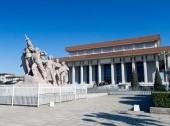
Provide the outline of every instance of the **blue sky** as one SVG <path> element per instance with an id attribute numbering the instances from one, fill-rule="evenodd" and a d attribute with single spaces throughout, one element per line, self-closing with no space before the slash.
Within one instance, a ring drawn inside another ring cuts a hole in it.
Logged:
<path id="1" fill-rule="evenodd" d="M 19 75 L 23 75 L 23 70 L 19 67 L 21 63 L 21 59 L 20 59 L 23 49 L 26 45 L 25 41 L 24 34 L 28 35 L 35 46 L 40 48 L 41 50 L 45 50 L 47 53 L 56 57 L 61 57 L 69 55 L 65 51 L 66 46 L 76 45 L 90 43 L 112 40 L 121 39 L 132 37 L 143 36 L 147 35 L 160 34 L 162 42 L 162 46 L 170 45 L 170 0 L 0 0 L 0 58 L 1 56 L 0 65 L 0 72 L 10 72 L 15 73 Z"/>

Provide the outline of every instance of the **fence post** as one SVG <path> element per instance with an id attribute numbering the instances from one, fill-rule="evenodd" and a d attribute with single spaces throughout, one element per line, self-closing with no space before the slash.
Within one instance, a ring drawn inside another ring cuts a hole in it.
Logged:
<path id="1" fill-rule="evenodd" d="M 74 87 L 75 99 L 76 101 L 77 97 L 76 86 Z"/>
<path id="2" fill-rule="evenodd" d="M 14 102 L 14 85 L 12 85 L 12 99 L 11 103 L 12 101 L 11 105 L 13 106 Z"/>
<path id="3" fill-rule="evenodd" d="M 59 102 L 61 103 L 62 100 L 60 99 L 62 98 L 61 93 L 62 93 L 61 90 L 61 86 L 60 84 L 59 91 Z"/>
<path id="4" fill-rule="evenodd" d="M 39 92 L 40 88 L 39 90 L 39 85 L 38 83 L 37 95 L 37 107 L 39 107 L 40 103 L 39 96 L 40 90 Z"/>

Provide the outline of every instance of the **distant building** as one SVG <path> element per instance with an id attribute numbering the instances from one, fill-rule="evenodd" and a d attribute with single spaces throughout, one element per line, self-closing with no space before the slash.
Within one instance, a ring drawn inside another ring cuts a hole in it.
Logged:
<path id="1" fill-rule="evenodd" d="M 11 83 L 15 83 L 20 80 L 21 82 L 23 80 L 23 76 L 16 76 L 15 74 L 9 73 L 0 73 L 0 81 L 2 81 L 4 83 L 9 83 L 7 82 Z"/>
<path id="2" fill-rule="evenodd" d="M 132 73 L 132 69 L 136 70 L 138 75 L 138 79 L 141 86 L 153 86 L 156 67 L 159 70 L 164 84 L 167 84 L 165 74 L 165 57 L 166 59 L 166 64 L 167 68 L 170 68 L 170 54 L 166 55 L 167 56 L 162 55 L 162 52 L 170 52 L 170 46 L 166 46 L 162 47 L 160 45 L 160 40 L 161 40 L 159 35 L 151 35 L 153 36 L 148 36 L 126 39 L 113 41 L 97 43 L 88 44 L 75 46 L 66 47 L 65 49 L 70 55 L 67 57 L 60 58 L 60 61 L 65 61 L 69 67 L 69 82 L 72 83 L 86 83 L 90 84 L 94 81 L 99 83 L 102 81 L 106 81 L 112 84 L 130 84 Z"/>

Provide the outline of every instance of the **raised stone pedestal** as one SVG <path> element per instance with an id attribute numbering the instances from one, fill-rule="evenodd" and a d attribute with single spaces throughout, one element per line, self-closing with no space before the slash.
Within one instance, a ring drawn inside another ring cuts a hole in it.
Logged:
<path id="1" fill-rule="evenodd" d="M 24 78 L 23 84 L 46 84 L 47 82 L 42 79 L 43 78 L 31 76 L 29 75 L 25 75 Z"/>

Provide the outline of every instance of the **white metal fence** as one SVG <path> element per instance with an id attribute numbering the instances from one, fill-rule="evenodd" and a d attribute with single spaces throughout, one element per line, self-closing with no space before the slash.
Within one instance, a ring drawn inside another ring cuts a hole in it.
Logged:
<path id="1" fill-rule="evenodd" d="M 40 85 L 23 84 L 21 85 L 1 85 L 0 88 L 0 104 L 16 105 L 21 105 L 34 106 L 38 106 L 48 104 L 51 102 L 58 103 L 60 103 L 64 101 L 76 100 L 77 99 L 86 98 L 87 94 L 87 87 L 85 86 L 72 86 L 60 87 L 56 86 Z"/>
<path id="2" fill-rule="evenodd" d="M 151 95 L 151 91 L 113 91 L 111 92 L 107 93 L 110 95 Z"/>

